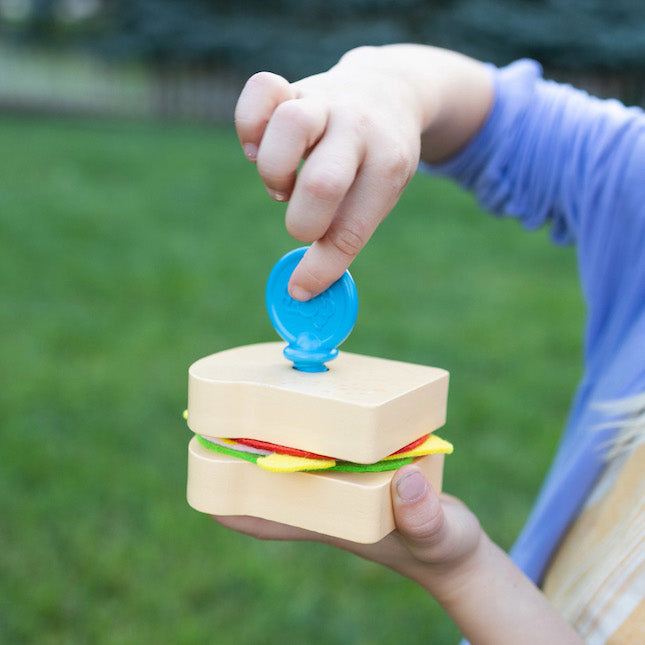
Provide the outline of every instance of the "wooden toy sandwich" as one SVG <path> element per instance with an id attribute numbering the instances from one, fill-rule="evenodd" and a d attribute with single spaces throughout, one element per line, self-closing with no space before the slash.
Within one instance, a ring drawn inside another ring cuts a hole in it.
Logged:
<path id="1" fill-rule="evenodd" d="M 394 529 L 389 487 L 395 470 L 407 463 L 417 463 L 437 491 L 441 489 L 444 455 L 453 451 L 450 444 L 432 433 L 445 423 L 449 373 L 442 369 L 336 351 L 336 347 L 349 335 L 357 315 L 356 288 L 348 272 L 327 291 L 305 304 L 291 299 L 286 292 L 287 281 L 306 249 L 297 249 L 281 259 L 272 271 L 267 286 L 267 305 L 273 325 L 288 343 L 263 343 L 226 350 L 199 360 L 189 368 L 187 424 L 195 434 L 189 445 L 187 500 L 193 508 L 213 515 L 252 515 L 362 543 L 376 542 Z M 333 359 L 329 369 L 324 364 Z"/>

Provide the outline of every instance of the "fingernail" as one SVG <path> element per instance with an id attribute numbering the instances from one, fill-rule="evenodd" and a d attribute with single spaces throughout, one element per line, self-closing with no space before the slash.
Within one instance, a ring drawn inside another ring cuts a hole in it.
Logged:
<path id="1" fill-rule="evenodd" d="M 427 489 L 427 485 L 423 476 L 418 472 L 412 472 L 405 475 L 398 481 L 396 486 L 398 495 L 403 502 L 412 502 L 421 498 L 425 493 Z"/>
<path id="2" fill-rule="evenodd" d="M 286 202 L 288 197 L 286 193 L 284 193 L 270 189 L 268 189 L 269 195 L 275 200 L 279 202 Z"/>
<path id="3" fill-rule="evenodd" d="M 257 159 L 258 148 L 255 144 L 249 143 L 243 144 L 243 150 L 245 155 L 249 161 L 255 162 Z"/>
<path id="4" fill-rule="evenodd" d="M 312 298 L 312 294 L 308 291 L 297 285 L 292 285 L 288 290 L 291 297 L 296 300 L 301 301 L 306 301 Z"/>

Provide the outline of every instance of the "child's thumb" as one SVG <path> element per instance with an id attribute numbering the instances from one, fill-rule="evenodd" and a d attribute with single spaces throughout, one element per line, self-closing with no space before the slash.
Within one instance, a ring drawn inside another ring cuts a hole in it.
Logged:
<path id="1" fill-rule="evenodd" d="M 392 486 L 392 495 L 393 507 L 396 525 L 399 533 L 407 543 L 410 550 L 419 555 L 423 552 L 424 560 L 431 556 L 433 551 L 444 541 L 447 531 L 445 516 L 439 498 L 421 471 L 416 466 L 405 466 L 398 471 L 393 479 Z"/>

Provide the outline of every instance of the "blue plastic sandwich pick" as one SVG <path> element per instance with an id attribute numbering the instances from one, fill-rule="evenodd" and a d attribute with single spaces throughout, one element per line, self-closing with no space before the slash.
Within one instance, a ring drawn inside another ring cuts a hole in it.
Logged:
<path id="1" fill-rule="evenodd" d="M 295 268 L 309 247 L 302 247 L 289 252 L 278 261 L 270 273 L 267 284 L 265 297 L 268 314 L 272 324 L 278 333 L 288 344 L 283 351 L 285 357 L 293 362 L 296 369 L 306 372 L 322 372 L 327 370 L 325 363 L 335 358 L 338 354 L 338 347 L 349 335 L 356 321 L 358 310 L 358 297 L 355 283 L 349 272 L 345 271 L 343 275 L 325 291 L 307 302 L 301 302 L 291 298 L 287 290 L 289 280 Z"/>

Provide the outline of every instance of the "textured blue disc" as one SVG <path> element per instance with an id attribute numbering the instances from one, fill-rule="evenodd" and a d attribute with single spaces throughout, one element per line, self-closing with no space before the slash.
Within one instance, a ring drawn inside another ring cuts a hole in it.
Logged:
<path id="1" fill-rule="evenodd" d="M 284 351 L 285 356 L 294 362 L 294 367 L 302 371 L 318 372 L 327 370 L 324 363 L 335 358 L 338 352 L 337 348 L 349 335 L 356 321 L 358 310 L 358 297 L 355 284 L 348 270 L 323 293 L 306 302 L 297 301 L 288 294 L 287 287 L 290 277 L 306 251 L 307 246 L 289 252 L 276 263 L 269 276 L 266 289 L 266 305 L 269 317 L 276 331 L 288 344 Z"/>

